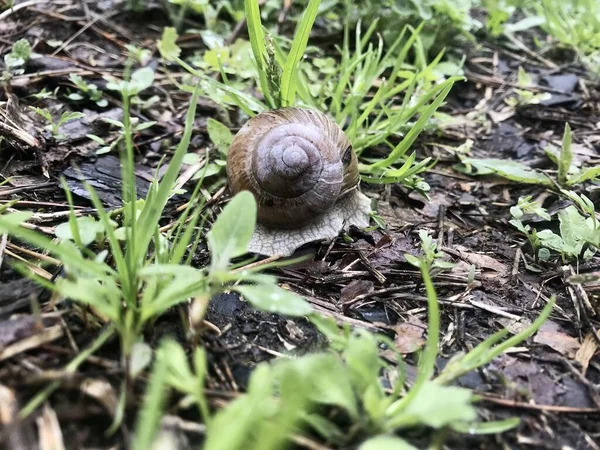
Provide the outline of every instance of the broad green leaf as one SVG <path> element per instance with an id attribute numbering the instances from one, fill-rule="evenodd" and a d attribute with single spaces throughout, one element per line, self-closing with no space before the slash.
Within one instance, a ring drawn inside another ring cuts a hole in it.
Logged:
<path id="1" fill-rule="evenodd" d="M 255 228 L 257 207 L 254 197 L 249 191 L 242 191 L 233 197 L 233 198 L 225 207 L 213 225 L 212 229 L 207 235 L 207 239 L 210 249 L 214 268 L 224 269 L 231 259 L 247 253 L 247 248 Z"/>
<path id="2" fill-rule="evenodd" d="M 92 134 L 89 134 L 85 136 L 87 137 L 100 145 L 105 145 L 106 143 L 106 141 L 100 137 Z"/>
<path id="3" fill-rule="evenodd" d="M 104 226 L 93 218 L 88 216 L 78 217 L 76 221 L 82 245 L 86 246 L 92 243 L 100 233 L 104 232 Z M 62 240 L 74 240 L 69 221 L 56 226 L 55 235 Z"/>
<path id="4" fill-rule="evenodd" d="M 596 179 L 600 177 L 600 165 L 596 166 L 590 167 L 585 170 L 578 176 L 571 180 L 570 179 L 570 184 L 572 185 L 583 182 L 589 180 Z"/>
<path id="5" fill-rule="evenodd" d="M 366 390 L 376 384 L 379 386 L 379 373 L 383 363 L 379 357 L 379 350 L 378 343 L 373 334 L 361 332 L 350 336 L 346 347 L 343 352 L 343 357 L 346 363 L 353 387 L 357 392 L 359 396 L 363 396 Z"/>
<path id="6" fill-rule="evenodd" d="M 231 131 L 223 124 L 215 119 L 209 118 L 207 122 L 207 131 L 210 139 L 220 153 L 224 156 L 228 155 L 227 154 L 233 138 Z"/>
<path id="7" fill-rule="evenodd" d="M 72 280 L 64 278 L 56 282 L 57 289 L 62 295 L 75 301 L 95 307 L 99 311 L 104 314 L 111 320 L 117 323 L 119 322 L 121 313 L 121 292 L 112 278 L 106 278 L 101 281 L 79 277 Z"/>
<path id="8" fill-rule="evenodd" d="M 168 384 L 182 393 L 189 394 L 195 394 L 195 378 L 190 368 L 189 362 L 184 350 L 179 344 L 174 341 L 167 341 L 164 345 L 165 351 L 166 349 L 165 357 L 168 364 L 168 372 L 166 380 Z"/>
<path id="9" fill-rule="evenodd" d="M 442 386 L 436 383 L 428 381 L 422 387 L 417 394 L 401 413 L 391 419 L 390 422 L 392 427 L 422 424 L 438 429 L 456 422 L 466 421 L 471 422 L 477 418 L 477 414 L 475 409 L 471 403 L 473 394 L 470 390 L 456 387 Z"/>
<path id="10" fill-rule="evenodd" d="M 461 163 L 468 165 L 472 165 L 480 172 L 475 175 L 484 175 L 493 173 L 508 179 L 514 181 L 530 184 L 552 185 L 551 180 L 545 175 L 527 166 L 515 161 L 496 159 L 484 159 L 464 158 Z"/>
<path id="11" fill-rule="evenodd" d="M 308 315 L 312 312 L 312 308 L 308 302 L 299 296 L 291 292 L 282 289 L 275 285 L 267 284 L 259 285 L 245 285 L 235 286 L 235 290 L 244 296 L 244 298 L 257 308 L 264 311 L 291 316 L 301 316 Z"/>
<path id="12" fill-rule="evenodd" d="M 134 343 L 131 350 L 129 370 L 129 375 L 132 380 L 134 379 L 149 365 L 152 360 L 152 349 L 149 345 L 142 341 L 137 341 L 139 342 Z"/>
<path id="13" fill-rule="evenodd" d="M 165 60 L 170 61 L 174 61 L 180 56 L 181 50 L 176 43 L 178 36 L 175 28 L 171 27 L 165 27 L 162 37 L 157 43 L 157 47 L 161 55 Z"/>
<path id="14" fill-rule="evenodd" d="M 356 421 L 359 415 L 357 403 L 349 375 L 340 358 L 333 354 L 314 354 L 304 356 L 295 360 L 284 363 L 280 366 L 294 371 L 298 374 L 300 383 L 304 385 L 307 391 L 305 395 L 309 397 L 312 402 L 329 405 L 334 405 L 342 408 Z M 287 372 L 283 371 L 280 376 L 284 384 Z M 287 386 L 292 389 L 298 389 L 299 387 Z M 282 389 L 286 388 L 282 384 Z"/>
<path id="15" fill-rule="evenodd" d="M 200 160 L 200 155 L 195 153 L 187 153 L 182 160 L 182 164 L 189 165 L 197 164 Z"/>
<path id="16" fill-rule="evenodd" d="M 207 178 L 211 176 L 215 175 L 219 173 L 223 170 L 223 167 L 222 167 L 217 164 L 209 163 L 206 167 L 197 172 L 192 178 L 192 180 L 196 180 L 202 178 L 202 177 Z"/>
<path id="17" fill-rule="evenodd" d="M 253 371 L 250 381 L 247 395 L 235 399 L 217 413 L 211 423 L 211 427 L 204 444 L 204 450 L 244 449 L 251 448 L 253 443 L 253 438 L 260 429 L 267 424 L 272 414 L 276 413 L 276 404 L 272 401 L 273 387 L 273 377 L 270 366 L 266 364 L 261 364 Z"/>
<path id="18" fill-rule="evenodd" d="M 404 256 L 407 262 L 416 267 L 420 267 L 421 265 L 421 260 L 413 255 L 405 253 Z"/>
<path id="19" fill-rule="evenodd" d="M 581 215 L 575 206 L 571 205 L 558 213 L 560 225 L 560 230 L 561 236 L 565 244 L 573 249 L 573 256 L 577 256 L 581 250 L 584 242 L 589 242 L 593 243 L 598 241 L 597 231 L 593 227 L 593 223 L 592 219 L 587 219 Z"/>
<path id="20" fill-rule="evenodd" d="M 565 243 L 562 237 L 547 229 L 539 231 L 536 234 L 540 241 L 543 246 L 561 253 L 565 251 Z"/>
<path id="21" fill-rule="evenodd" d="M 129 88 L 128 93 L 132 96 L 137 94 L 151 86 L 154 80 L 154 71 L 149 67 L 143 67 L 133 72 L 131 76 L 131 80 L 129 83 Z"/>

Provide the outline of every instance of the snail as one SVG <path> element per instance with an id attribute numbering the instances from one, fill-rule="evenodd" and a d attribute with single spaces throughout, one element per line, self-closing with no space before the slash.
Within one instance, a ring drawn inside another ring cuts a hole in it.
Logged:
<path id="1" fill-rule="evenodd" d="M 282 108 L 261 113 L 249 120 L 233 138 L 227 157 L 227 176 L 230 189 L 233 194 L 246 190 L 253 194 L 257 203 L 257 226 L 248 251 L 261 254 L 286 256 L 292 254 L 300 246 L 308 242 L 335 238 L 344 227 L 351 225 L 363 227 L 369 224 L 370 200 L 359 191 L 358 160 L 350 142 L 338 125 L 326 115 L 316 110 L 300 108 Z"/>

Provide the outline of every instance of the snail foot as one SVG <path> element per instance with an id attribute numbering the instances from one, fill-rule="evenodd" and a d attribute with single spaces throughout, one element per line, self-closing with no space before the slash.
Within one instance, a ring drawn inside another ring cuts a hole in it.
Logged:
<path id="1" fill-rule="evenodd" d="M 305 244 L 317 241 L 330 240 L 338 236 L 341 231 L 352 225 L 363 228 L 369 225 L 371 206 L 371 200 L 359 190 L 355 189 L 337 201 L 329 211 L 312 222 L 302 227 L 295 229 L 274 229 L 258 224 L 248 247 L 249 252 L 270 256 L 276 255 L 283 256 L 291 256 L 295 250 Z"/>

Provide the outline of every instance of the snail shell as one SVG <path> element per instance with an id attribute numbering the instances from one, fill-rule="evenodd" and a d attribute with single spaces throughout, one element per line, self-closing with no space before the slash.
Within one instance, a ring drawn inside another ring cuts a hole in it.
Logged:
<path id="1" fill-rule="evenodd" d="M 256 221 L 267 227 L 283 229 L 297 228 L 311 222 L 325 213 L 344 195 L 357 188 L 359 180 L 357 158 L 348 139 L 340 128 L 324 114 L 315 110 L 296 108 L 283 108 L 262 113 L 252 118 L 241 128 L 232 141 L 227 160 L 227 176 L 232 193 L 248 190 L 256 197 L 258 212 Z"/>

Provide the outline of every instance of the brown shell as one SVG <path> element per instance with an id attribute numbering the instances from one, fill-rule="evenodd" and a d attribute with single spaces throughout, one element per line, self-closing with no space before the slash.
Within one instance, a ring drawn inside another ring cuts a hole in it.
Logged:
<path id="1" fill-rule="evenodd" d="M 234 194 L 243 190 L 252 191 L 257 201 L 259 223 L 271 228 L 293 228 L 305 225 L 326 212 L 340 197 L 358 186 L 359 179 L 357 159 L 350 142 L 341 129 L 323 113 L 313 110 L 298 108 L 283 108 L 262 113 L 250 119 L 239 131 L 233 139 L 227 158 L 227 173 L 230 189 Z"/>

